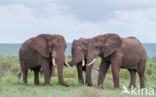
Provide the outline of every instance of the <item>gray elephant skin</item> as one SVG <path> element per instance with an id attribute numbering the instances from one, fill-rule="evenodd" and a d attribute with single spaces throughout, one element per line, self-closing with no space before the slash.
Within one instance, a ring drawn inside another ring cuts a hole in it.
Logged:
<path id="1" fill-rule="evenodd" d="M 78 78 L 80 83 L 84 84 L 83 73 L 83 71 L 86 72 L 86 66 L 87 60 L 88 46 L 90 39 L 88 38 L 81 38 L 77 40 L 74 40 L 72 43 L 72 49 L 71 47 L 72 51 L 71 49 L 72 53 L 72 61 L 70 62 L 69 63 L 70 66 L 72 66 L 76 65 L 78 74 Z"/>
<path id="2" fill-rule="evenodd" d="M 129 70 L 131 78 L 129 87 L 136 87 L 136 72 L 138 72 L 140 80 L 140 86 L 141 88 L 145 88 L 144 79 L 145 79 L 144 74 L 146 66 L 146 56 L 147 58 L 146 52 L 144 48 L 138 39 L 134 37 L 122 38 L 118 35 L 117 34 L 107 33 L 109 34 L 100 35 L 92 38 L 89 43 L 88 48 L 87 62 L 86 73 L 86 78 L 87 84 L 88 86 L 92 86 L 91 76 L 91 72 L 92 68 L 94 62 L 97 57 L 101 57 L 101 63 L 99 68 L 98 85 L 97 87 L 101 89 L 103 89 L 103 82 L 106 74 L 111 64 L 112 73 L 113 77 L 114 87 L 115 89 L 119 89 L 120 88 L 119 81 L 119 74 L 120 68 L 124 68 Z"/>
<path id="3" fill-rule="evenodd" d="M 34 71 L 34 83 L 35 85 L 39 85 L 39 74 L 40 68 L 42 68 L 44 75 L 44 85 L 50 85 L 51 73 L 55 65 L 57 64 L 58 78 L 59 81 L 61 85 L 68 87 L 69 86 L 68 84 L 64 82 L 63 75 L 63 66 L 66 62 L 65 61 L 65 56 L 66 42 L 63 36 L 57 35 L 43 34 L 41 34 L 37 36 L 29 39 L 24 42 L 20 49 L 19 54 L 19 58 L 20 62 L 21 70 L 23 74 L 23 81 L 26 85 L 27 83 L 28 69 L 30 69 Z"/>

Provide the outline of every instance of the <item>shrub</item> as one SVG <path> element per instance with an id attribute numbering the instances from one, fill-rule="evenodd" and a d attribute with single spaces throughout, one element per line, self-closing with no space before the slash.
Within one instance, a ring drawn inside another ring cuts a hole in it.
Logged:
<path id="1" fill-rule="evenodd" d="M 99 69 L 100 64 L 101 62 L 101 58 L 98 58 L 95 62 L 93 66 L 95 67 L 93 68 Z"/>
<path id="2" fill-rule="evenodd" d="M 64 67 L 63 72 L 63 76 L 66 78 L 77 78 L 77 72 L 76 67 L 70 68 Z M 54 76 L 58 76 L 58 74 L 57 69 L 56 71 L 55 69 Z"/>
<path id="3" fill-rule="evenodd" d="M 17 76 L 18 72 L 19 74 L 20 68 L 18 57 L 9 56 L 7 57 L 0 57 L 0 77 L 12 75 Z M 156 79 L 156 70 L 155 72 L 156 66 L 156 59 L 154 58 L 150 59 L 152 58 L 148 58 L 147 60 L 147 64 L 145 74 L 146 79 L 151 80 Z M 66 67 L 64 67 L 64 77 L 67 78 L 77 78 L 77 73 L 76 66 L 74 66 L 74 67 L 70 69 Z M 124 79 L 122 80 L 130 78 L 130 75 L 127 69 L 120 69 L 120 78 Z M 100 64 L 101 60 L 99 57 L 94 64 L 94 68 L 99 69 Z M 69 62 L 71 59 L 72 61 L 72 57 L 73 56 L 70 55 L 66 56 L 66 60 Z M 29 71 L 29 77 L 33 76 L 33 72 L 30 72 L 30 69 Z M 111 65 L 108 72 L 108 74 L 111 74 Z M 57 76 L 57 72 L 56 69 L 54 75 Z"/>
<path id="4" fill-rule="evenodd" d="M 130 78 L 130 74 L 128 70 L 126 69 L 120 69 L 120 78 L 125 79 L 126 79 L 126 80 Z"/>
<path id="5" fill-rule="evenodd" d="M 150 75 L 152 74 L 152 72 L 151 68 L 148 68 L 146 71 L 147 74 Z"/>
<path id="6" fill-rule="evenodd" d="M 0 77 L 4 76 L 8 76 L 12 74 L 14 75 L 18 73 L 20 69 L 18 68 L 20 68 L 19 61 L 17 57 L 13 57 L 10 56 L 6 57 L 0 58 L 1 59 L 0 62 L 0 70 L 1 74 Z"/>

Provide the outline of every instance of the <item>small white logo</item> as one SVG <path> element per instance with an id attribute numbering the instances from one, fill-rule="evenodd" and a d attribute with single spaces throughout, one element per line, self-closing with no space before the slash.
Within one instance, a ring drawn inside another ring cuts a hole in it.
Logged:
<path id="1" fill-rule="evenodd" d="M 152 88 L 146 88 L 140 89 L 139 85 L 137 88 L 135 88 L 132 86 L 131 90 L 127 90 L 129 89 L 127 87 L 123 85 L 122 87 L 123 91 L 122 90 L 121 94 L 125 94 L 138 95 L 154 95 L 155 93 L 154 94 L 154 89 Z"/>
<path id="2" fill-rule="evenodd" d="M 130 93 L 126 87 L 124 86 L 122 86 L 123 90 L 121 94 L 125 94 L 123 93 L 127 94 L 131 94 Z"/>

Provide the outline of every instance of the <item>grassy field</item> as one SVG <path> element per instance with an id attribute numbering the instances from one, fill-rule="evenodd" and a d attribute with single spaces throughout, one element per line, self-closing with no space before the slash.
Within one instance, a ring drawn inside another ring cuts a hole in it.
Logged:
<path id="1" fill-rule="evenodd" d="M 111 75 L 108 74 L 106 79 L 104 83 L 105 88 L 104 90 L 100 90 L 95 88 L 97 83 L 95 79 L 93 81 L 94 84 L 93 87 L 89 87 L 82 85 L 78 83 L 77 78 L 65 78 L 65 81 L 69 83 L 70 87 L 67 88 L 62 86 L 58 83 L 57 77 L 53 77 L 51 81 L 51 86 L 44 87 L 43 84 L 43 77 L 40 78 L 41 85 L 39 86 L 34 86 L 33 83 L 33 77 L 29 77 L 28 81 L 29 83 L 28 85 L 24 85 L 21 79 L 20 81 L 16 80 L 19 78 L 15 77 L 10 77 L 6 79 L 0 79 L 0 97 L 147 97 L 148 95 L 139 96 L 137 95 L 134 96 L 129 94 L 121 94 L 122 90 L 113 90 L 113 84 Z M 155 86 L 156 81 L 154 80 L 146 80 L 146 87 L 149 88 L 154 88 L 156 91 L 156 84 Z M 125 85 L 127 88 L 129 84 L 129 79 L 120 79 L 120 86 Z M 139 81 L 137 76 L 137 85 L 139 85 Z M 155 96 L 152 97 L 155 97 L 156 95 Z"/>
<path id="2" fill-rule="evenodd" d="M 44 76 L 40 75 L 40 81 L 41 85 L 37 86 L 36 87 L 33 83 L 33 72 L 29 71 L 28 78 L 28 85 L 24 85 L 22 81 L 22 79 L 18 80 L 17 75 L 19 71 L 19 63 L 17 58 L 13 57 L 6 57 L 2 59 L 4 60 L 0 60 L 0 71 L 3 70 L 0 74 L 0 97 L 156 97 L 156 95 L 150 96 L 145 94 L 140 96 L 136 95 L 126 94 L 122 94 L 122 87 L 123 85 L 127 87 L 128 87 L 130 78 L 129 73 L 127 70 L 123 69 L 120 70 L 120 85 L 121 89 L 119 90 L 114 90 L 113 87 L 114 86 L 113 83 L 112 77 L 111 70 L 109 70 L 107 75 L 106 76 L 106 80 L 105 78 L 104 85 L 105 89 L 104 90 L 100 90 L 96 88 L 97 83 L 97 79 L 93 79 L 93 87 L 89 87 L 78 83 L 77 74 L 76 68 L 74 66 L 72 69 L 66 68 L 64 68 L 64 78 L 66 82 L 71 86 L 69 88 L 61 86 L 58 82 L 57 76 L 57 72 L 55 70 L 55 74 L 54 77 L 51 78 L 51 86 L 44 87 L 43 84 L 44 82 L 43 77 Z M 145 79 L 146 88 L 153 88 L 155 93 L 156 93 L 156 60 L 154 59 L 148 59 L 147 66 L 145 74 L 146 80 Z M 99 67 L 98 65 L 100 61 L 101 60 L 97 60 L 95 63 L 94 68 L 98 68 Z M 137 87 L 139 87 L 139 78 L 137 73 Z M 5 77 L 4 79 L 4 75 L 7 75 L 6 79 Z M 7 73 L 10 72 L 11 72 L 11 74 Z M 71 56 L 67 57 L 70 58 L 70 57 Z M 6 65 L 1 65 L 4 64 Z"/>

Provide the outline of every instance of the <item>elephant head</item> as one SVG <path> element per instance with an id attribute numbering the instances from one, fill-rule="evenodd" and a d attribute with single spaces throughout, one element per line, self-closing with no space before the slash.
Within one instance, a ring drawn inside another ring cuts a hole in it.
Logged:
<path id="1" fill-rule="evenodd" d="M 119 49 L 120 48 L 122 43 L 122 39 L 116 34 L 107 34 L 103 35 L 100 35 L 92 38 L 90 42 L 89 41 L 88 49 L 87 64 L 88 66 L 93 64 L 98 56 L 104 57 L 105 58 L 109 56 Z"/>
<path id="2" fill-rule="evenodd" d="M 61 63 L 63 63 L 63 64 L 66 63 L 65 58 L 65 56 L 66 42 L 63 36 L 58 35 L 42 34 L 34 38 L 31 44 L 31 47 L 38 52 L 41 56 L 45 58 L 51 58 L 49 57 L 53 58 L 51 59 L 54 66 L 57 64 L 58 64 L 61 62 L 59 61 L 63 61 Z"/>
<path id="3" fill-rule="evenodd" d="M 81 62 L 82 62 L 82 66 L 86 65 L 85 64 L 85 56 L 87 55 L 88 45 L 90 39 L 81 38 L 78 40 L 74 40 L 72 44 L 72 60 L 73 61 L 69 62 L 70 66 L 72 66 Z"/>

